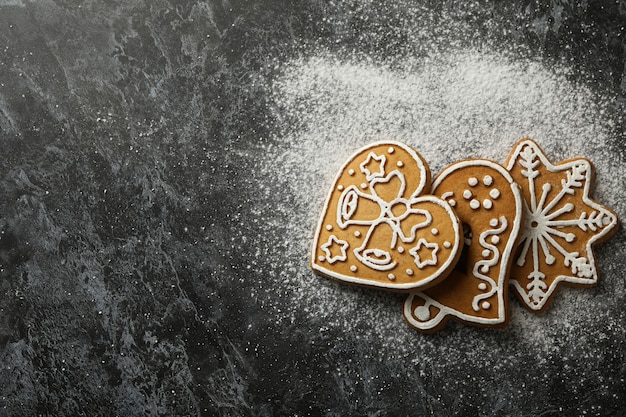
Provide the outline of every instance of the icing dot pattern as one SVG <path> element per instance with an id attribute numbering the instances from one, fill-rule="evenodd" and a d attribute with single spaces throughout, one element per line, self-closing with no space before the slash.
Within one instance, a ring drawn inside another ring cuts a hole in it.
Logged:
<path id="1" fill-rule="evenodd" d="M 464 199 L 469 201 L 470 208 L 474 210 L 480 209 L 481 207 L 487 210 L 491 210 L 495 203 L 491 200 L 495 200 L 500 197 L 501 193 L 497 188 L 491 188 L 488 194 L 491 198 L 484 198 L 481 203 L 479 199 L 475 198 L 476 194 L 470 189 L 465 189 L 462 194 Z M 482 181 L 475 177 L 470 177 L 466 183 L 472 188 L 478 187 L 481 183 L 486 187 L 491 187 L 494 183 L 493 177 L 489 175 L 485 175 L 482 179 Z"/>

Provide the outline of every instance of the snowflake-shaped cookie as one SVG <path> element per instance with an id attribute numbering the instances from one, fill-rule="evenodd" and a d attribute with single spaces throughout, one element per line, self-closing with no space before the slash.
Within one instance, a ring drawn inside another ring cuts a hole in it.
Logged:
<path id="1" fill-rule="evenodd" d="M 598 274 L 591 245 L 609 238 L 617 229 L 617 216 L 609 209 L 592 200 L 589 195 L 593 179 L 593 168 L 591 162 L 585 159 L 574 159 L 553 165 L 535 142 L 526 139 L 519 142 L 508 158 L 507 167 L 515 181 L 521 186 L 526 215 L 517 253 L 511 272 L 511 283 L 526 306 L 532 310 L 543 310 L 550 302 L 554 292 L 560 282 L 582 286 L 597 284 Z"/>

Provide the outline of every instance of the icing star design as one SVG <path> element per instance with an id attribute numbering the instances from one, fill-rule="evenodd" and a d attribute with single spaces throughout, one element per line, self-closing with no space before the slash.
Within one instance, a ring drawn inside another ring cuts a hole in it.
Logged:
<path id="1" fill-rule="evenodd" d="M 321 246 L 321 250 L 322 249 L 326 255 L 326 260 L 331 264 L 338 261 L 345 261 L 347 258 L 347 250 L 349 246 L 348 242 L 338 239 L 335 235 L 331 235 L 326 243 Z M 335 248 L 341 253 L 333 255 Z"/>
<path id="2" fill-rule="evenodd" d="M 416 246 L 408 252 L 415 258 L 415 264 L 421 269 L 429 265 L 437 265 L 437 252 L 439 248 L 437 243 L 431 243 L 427 242 L 424 238 L 418 239 L 418 241 Z"/>
<path id="3" fill-rule="evenodd" d="M 370 152 L 367 159 L 360 164 L 360 168 L 362 172 L 366 175 L 366 179 L 369 181 L 376 177 L 380 176 L 384 176 L 384 168 L 386 161 L 386 157 L 383 155 L 377 155 L 373 152 Z"/>
<path id="4" fill-rule="evenodd" d="M 520 249 L 511 271 L 512 283 L 528 308 L 539 311 L 547 305 L 560 282 L 582 285 L 594 285 L 597 281 L 598 275 L 591 244 L 608 238 L 615 229 L 617 218 L 614 213 L 589 197 L 592 179 L 592 165 L 587 159 L 574 159 L 553 165 L 534 141 L 522 140 L 509 157 L 507 169 L 522 188 L 526 218 L 519 244 Z"/>

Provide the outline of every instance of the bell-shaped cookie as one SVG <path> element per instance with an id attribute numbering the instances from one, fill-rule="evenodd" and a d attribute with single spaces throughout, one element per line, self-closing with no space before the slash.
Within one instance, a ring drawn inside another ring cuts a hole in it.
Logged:
<path id="1" fill-rule="evenodd" d="M 464 246 L 460 260 L 448 278 L 441 283 L 424 291 L 411 293 L 405 301 L 403 313 L 407 322 L 419 331 L 430 332 L 438 330 L 451 318 L 471 325 L 498 327 L 504 326 L 508 319 L 507 289 L 508 285 L 508 274 L 513 258 L 513 252 L 524 219 L 520 189 L 506 170 L 495 162 L 475 159 L 457 162 L 449 166 L 434 180 L 432 192 L 449 203 L 454 209 L 463 224 Z"/>

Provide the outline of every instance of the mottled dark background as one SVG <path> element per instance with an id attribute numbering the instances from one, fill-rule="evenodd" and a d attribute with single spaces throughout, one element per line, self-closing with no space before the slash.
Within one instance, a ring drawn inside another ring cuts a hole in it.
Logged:
<path id="1" fill-rule="evenodd" d="M 276 237 L 264 235 L 257 220 L 279 222 L 285 213 L 255 210 L 256 188 L 250 182 L 257 155 L 274 140 L 266 87 L 285 60 L 315 51 L 347 51 L 380 57 L 428 55 L 404 30 L 407 8 L 412 19 L 424 19 L 432 30 L 429 46 L 488 48 L 570 67 L 568 77 L 611 99 L 614 152 L 624 154 L 626 135 L 622 116 L 626 102 L 626 1 L 434 1 L 404 2 L 244 1 L 145 1 L 0 0 L 0 416 L 271 415 L 433 415 L 490 416 L 618 415 L 626 406 L 626 300 L 622 292 L 605 311 L 611 324 L 586 337 L 584 332 L 556 334 L 551 353 L 541 358 L 512 331 L 489 332 L 457 326 L 432 337 L 415 334 L 413 343 L 424 351 L 444 349 L 450 356 L 394 356 L 385 341 L 361 336 L 359 321 L 351 332 L 327 325 L 302 311 L 290 311 L 291 320 L 277 320 L 280 292 L 271 272 L 281 265 L 250 265 L 249 256 L 276 242 Z M 622 228 L 603 259 L 625 259 Z M 476 349 L 486 348 L 505 353 L 477 360 Z M 559 321 L 546 318 L 543 324 L 559 327 Z M 624 279 L 619 269 L 607 275 Z"/>

